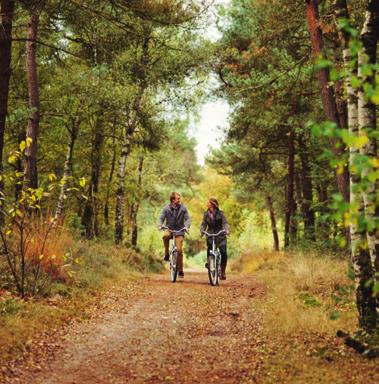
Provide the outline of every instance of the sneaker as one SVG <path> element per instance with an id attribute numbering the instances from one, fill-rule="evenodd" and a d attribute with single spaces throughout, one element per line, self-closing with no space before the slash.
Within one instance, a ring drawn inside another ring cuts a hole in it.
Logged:
<path id="1" fill-rule="evenodd" d="M 183 271 L 179 271 L 178 274 L 178 275 L 180 278 L 184 278 L 184 272 Z"/>
<path id="2" fill-rule="evenodd" d="M 164 261 L 169 261 L 169 255 L 168 254 L 164 256 Z"/>

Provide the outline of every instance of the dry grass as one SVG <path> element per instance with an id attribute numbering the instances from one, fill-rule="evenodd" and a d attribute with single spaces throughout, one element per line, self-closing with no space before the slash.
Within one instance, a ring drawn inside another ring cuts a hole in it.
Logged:
<path id="1" fill-rule="evenodd" d="M 0 361 L 15 357 L 28 348 L 28 344 L 40 334 L 45 332 L 50 333 L 72 318 L 86 316 L 86 312 L 98 301 L 100 295 L 108 288 L 140 277 L 142 271 L 158 270 L 162 263 L 158 262 L 148 255 L 142 255 L 123 247 L 117 247 L 111 244 L 82 241 L 72 242 L 71 237 L 64 232 L 53 232 L 45 248 L 46 259 L 54 261 L 56 266 L 60 271 L 61 261 L 67 259 L 59 257 L 70 247 L 69 259 L 78 261 L 70 266 L 72 276 L 52 283 L 47 291 L 48 296 L 25 300 L 19 298 L 9 292 L 0 290 Z M 30 256 L 38 250 L 41 232 L 35 234 L 34 250 L 30 249 Z"/>
<path id="2" fill-rule="evenodd" d="M 266 283 L 268 290 L 268 298 L 264 305 L 258 304 L 264 313 L 264 320 L 270 330 L 281 334 L 312 333 L 312 332 L 334 334 L 337 329 L 351 329 L 355 327 L 356 317 L 353 294 L 353 283 L 347 276 L 347 261 L 326 256 L 322 257 L 314 254 L 300 254 L 268 253 L 260 254 L 244 255 L 241 260 L 241 267 L 242 271 L 255 274 Z"/>
<path id="3" fill-rule="evenodd" d="M 61 227 L 55 229 L 51 227 L 51 222 L 48 217 L 33 224 L 30 232 L 30 236 L 26 253 L 25 259 L 37 265 L 39 264 L 43 272 L 44 272 L 54 279 L 63 280 L 67 280 L 67 275 L 68 269 L 63 267 L 68 263 L 67 256 L 67 252 L 72 248 L 73 240 L 72 236 L 68 232 L 68 231 Z"/>
<path id="4" fill-rule="evenodd" d="M 15 223 L 9 231 L 9 236 L 5 236 L 6 242 L 6 246 L 10 260 L 16 266 L 16 270 L 20 275 L 22 265 L 25 265 L 26 280 L 27 278 L 31 286 L 26 288 L 26 293 L 34 293 L 33 285 L 38 284 L 38 280 L 45 278 L 64 281 L 67 280 L 68 264 L 73 260 L 67 260 L 66 254 L 72 248 L 73 238 L 63 227 L 54 228 L 52 224 L 52 217 L 49 215 L 35 215 L 22 217 L 17 226 Z"/>

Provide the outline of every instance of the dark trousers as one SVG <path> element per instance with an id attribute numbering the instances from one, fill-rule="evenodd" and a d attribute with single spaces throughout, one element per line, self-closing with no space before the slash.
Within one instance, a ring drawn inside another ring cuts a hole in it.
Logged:
<path id="1" fill-rule="evenodd" d="M 219 249 L 221 256 L 221 266 L 226 267 L 227 265 L 227 246 L 228 245 L 224 244 L 217 247 Z M 208 241 L 207 257 L 209 254 L 210 250 L 212 250 L 212 241 Z"/>

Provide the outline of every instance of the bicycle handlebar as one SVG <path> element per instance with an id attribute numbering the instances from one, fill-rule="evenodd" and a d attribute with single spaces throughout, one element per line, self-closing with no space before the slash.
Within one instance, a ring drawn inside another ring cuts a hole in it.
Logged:
<path id="1" fill-rule="evenodd" d="M 202 233 L 209 237 L 214 237 L 218 236 L 223 233 L 226 233 L 226 230 L 223 230 L 219 231 L 219 232 L 215 234 L 211 234 L 205 231 L 202 231 Z"/>
<path id="2" fill-rule="evenodd" d="M 183 232 L 183 231 L 188 232 L 188 231 L 187 227 L 184 227 L 180 230 L 173 230 L 167 227 L 168 226 L 163 226 L 163 224 L 160 228 L 160 229 L 164 229 L 168 230 L 172 233 L 176 233 Z"/>

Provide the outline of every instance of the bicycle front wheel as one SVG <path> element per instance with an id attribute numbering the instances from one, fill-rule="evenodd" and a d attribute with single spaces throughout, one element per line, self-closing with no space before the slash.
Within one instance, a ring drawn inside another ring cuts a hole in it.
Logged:
<path id="1" fill-rule="evenodd" d="M 218 285 L 218 277 L 219 279 L 218 272 L 218 268 L 216 259 L 215 255 L 210 255 L 208 259 L 208 272 L 209 280 L 211 285 L 214 286 Z"/>
<path id="2" fill-rule="evenodd" d="M 171 254 L 170 265 L 170 278 L 172 282 L 175 282 L 177 277 L 178 270 L 177 267 L 178 253 L 179 252 L 175 251 Z"/>

